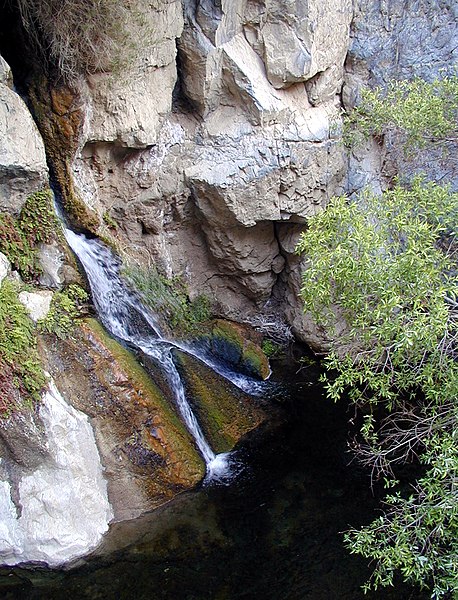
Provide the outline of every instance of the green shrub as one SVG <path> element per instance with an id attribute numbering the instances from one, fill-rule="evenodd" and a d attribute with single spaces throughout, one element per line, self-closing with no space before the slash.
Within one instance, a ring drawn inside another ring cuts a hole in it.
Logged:
<path id="1" fill-rule="evenodd" d="M 0 288 L 0 379 L 1 383 L 0 396 L 0 414 L 4 415 L 14 408 L 21 408 L 12 405 L 17 395 L 14 390 L 19 392 L 19 397 L 29 405 L 40 398 L 40 393 L 45 385 L 46 381 L 36 348 L 36 340 L 34 327 L 24 306 L 19 302 L 17 285 L 8 280 L 4 280 Z"/>
<path id="2" fill-rule="evenodd" d="M 378 89 L 373 90 L 365 89 L 362 93 L 362 101 L 345 121 L 345 136 L 347 143 L 352 144 L 370 135 L 382 136 L 385 132 L 394 130 L 402 133 L 405 139 L 407 148 L 425 147 L 432 142 L 457 140 L 458 128 L 458 78 L 457 74 L 428 82 L 419 78 L 412 81 L 402 81 L 392 82 L 385 91 Z"/>
<path id="3" fill-rule="evenodd" d="M 346 320 L 346 333 L 333 343 L 333 349 L 323 362 L 328 372 L 324 375 L 328 396 L 336 400 L 347 394 L 365 414 L 361 437 L 355 446 L 360 461 L 371 468 L 373 477 L 384 477 L 387 487 L 396 486 L 395 465 L 419 456 L 428 469 L 408 496 L 394 494 L 386 498 L 386 513 L 368 526 L 348 533 L 346 539 L 350 551 L 375 559 L 375 570 L 367 589 L 392 584 L 395 571 L 399 570 L 406 580 L 431 587 L 434 598 L 444 597 L 450 592 L 457 592 L 458 572 L 458 453 L 456 431 L 458 424 L 458 370 L 456 341 L 458 337 L 458 289 L 453 251 L 458 223 L 458 195 L 443 187 L 416 179 L 409 190 L 399 185 L 379 196 L 365 191 L 355 202 L 341 197 L 333 199 L 325 211 L 311 219 L 298 247 L 309 260 L 303 277 L 302 296 L 306 309 L 332 332 L 337 318 Z M 386 415 L 380 424 L 380 414 Z"/>
<path id="4" fill-rule="evenodd" d="M 43 332 L 56 334 L 59 338 L 64 338 L 71 334 L 75 326 L 76 319 L 82 315 L 82 304 L 88 300 L 88 295 L 86 291 L 77 284 L 70 284 L 67 288 L 60 292 L 56 292 L 53 296 L 49 312 L 45 318 L 38 322 L 39 329 Z"/>
<path id="5" fill-rule="evenodd" d="M 202 295 L 197 296 L 194 300 L 190 301 L 188 296 L 186 287 L 180 277 L 170 280 L 159 274 L 155 268 L 144 269 L 133 267 L 127 267 L 123 272 L 132 287 L 140 292 L 146 304 L 159 314 L 172 329 L 182 333 L 192 333 L 198 324 L 208 321 L 211 317 L 211 304 L 209 299 Z"/>
<path id="6" fill-rule="evenodd" d="M 269 339 L 264 339 L 262 343 L 261 347 L 265 355 L 269 358 L 271 358 L 279 356 L 282 352 L 282 347 L 278 344 Z"/>

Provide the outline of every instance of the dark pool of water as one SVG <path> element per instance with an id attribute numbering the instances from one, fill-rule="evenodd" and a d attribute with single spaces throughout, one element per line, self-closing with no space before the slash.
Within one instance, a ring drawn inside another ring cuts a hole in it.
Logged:
<path id="1" fill-rule="evenodd" d="M 134 521 L 113 526 L 102 546 L 91 560 L 70 571 L 31 571 L 8 569 L 0 571 L 0 597 L 5 599 L 204 600 L 363 600 L 420 600 L 420 593 L 402 585 L 366 596 L 359 589 L 371 571 L 365 561 L 348 553 L 343 546 L 341 533 L 351 525 L 356 526 L 370 521 L 378 504 L 370 492 L 368 477 L 348 461 L 345 424 L 348 418 L 345 407 L 328 402 L 315 384 L 316 371 L 304 369 L 293 381 L 289 373 L 291 400 L 286 402 L 285 411 L 289 416 L 284 422 L 249 437 L 238 452 L 245 468 L 230 485 L 209 486 L 186 494 L 158 510 Z"/>

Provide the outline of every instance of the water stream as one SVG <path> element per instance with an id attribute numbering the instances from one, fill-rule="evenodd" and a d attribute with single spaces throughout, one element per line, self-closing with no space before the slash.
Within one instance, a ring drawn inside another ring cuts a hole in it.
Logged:
<path id="1" fill-rule="evenodd" d="M 205 462 L 207 471 L 207 478 L 220 478 L 228 475 L 230 468 L 229 453 L 215 454 L 207 441 L 186 397 L 184 387 L 174 361 L 172 350 L 176 348 L 190 354 L 241 388 L 252 393 L 259 392 L 259 383 L 249 378 L 231 371 L 189 345 L 180 344 L 165 338 L 155 317 L 151 310 L 143 304 L 138 296 L 126 286 L 119 274 L 120 262 L 110 249 L 96 239 L 89 239 L 82 234 L 78 234 L 68 229 L 64 229 L 66 239 L 83 266 L 91 288 L 93 300 L 101 321 L 109 332 L 121 340 L 136 348 L 157 362 L 167 379 L 181 416 Z"/>

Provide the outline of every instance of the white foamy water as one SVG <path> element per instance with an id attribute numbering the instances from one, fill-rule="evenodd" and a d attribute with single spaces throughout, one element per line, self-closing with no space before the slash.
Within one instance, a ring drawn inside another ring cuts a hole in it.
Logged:
<path id="1" fill-rule="evenodd" d="M 181 416 L 188 430 L 191 434 L 206 464 L 207 478 L 218 479 L 228 475 L 230 468 L 229 453 L 215 454 L 206 439 L 187 399 L 182 381 L 173 359 L 172 351 L 174 347 L 193 355 L 221 375 L 230 378 L 223 368 L 215 368 L 208 359 L 203 358 L 190 348 L 182 346 L 164 338 L 154 315 L 124 283 L 119 274 L 120 263 L 111 250 L 97 240 L 88 238 L 82 234 L 77 234 L 70 230 L 64 229 L 65 236 L 70 246 L 79 259 L 85 270 L 91 288 L 93 300 L 101 321 L 110 333 L 140 350 L 159 364 L 167 378 Z M 249 381 L 242 376 L 237 375 L 238 382 Z"/>

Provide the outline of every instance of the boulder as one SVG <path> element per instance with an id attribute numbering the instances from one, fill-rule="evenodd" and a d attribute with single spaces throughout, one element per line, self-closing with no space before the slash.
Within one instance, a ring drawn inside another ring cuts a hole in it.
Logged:
<path id="1" fill-rule="evenodd" d="M 46 317 L 49 311 L 53 295 L 53 292 L 48 290 L 39 290 L 41 291 L 30 292 L 24 291 L 19 293 L 19 300 L 24 305 L 33 321 L 36 322 Z"/>
<path id="2" fill-rule="evenodd" d="M 0 529 L 0 564 L 11 565 L 26 562 L 41 562 L 51 566 L 57 566 L 86 554 L 99 543 L 112 517 L 112 512 L 107 495 L 107 485 L 102 472 L 102 467 L 92 428 L 86 415 L 68 405 L 52 382 L 48 391 L 44 394 L 42 404 L 39 410 L 46 437 L 47 459 L 38 464 L 28 465 L 29 469 L 18 474 L 17 469 L 12 482 L 0 479 L 0 503 L 2 518 Z"/>
<path id="3" fill-rule="evenodd" d="M 31 115 L 22 99 L 10 87 L 10 72 L 3 58 L 0 67 L 0 138 L 2 142 L 0 148 L 0 211 L 5 211 L 15 215 L 19 213 L 29 194 L 45 186 L 48 179 L 48 171 L 43 143 Z"/>
<path id="4" fill-rule="evenodd" d="M 10 273 L 11 271 L 11 265 L 7 257 L 2 253 L 0 253 L 0 286 L 2 282 Z"/>

